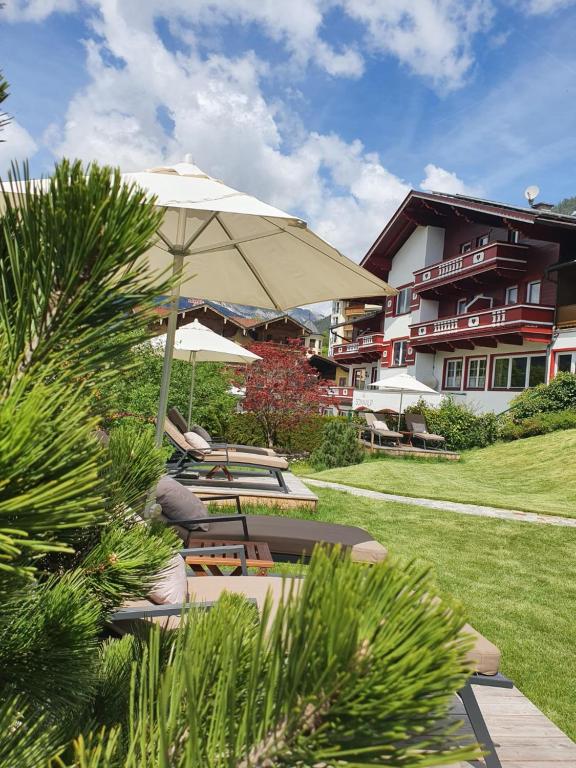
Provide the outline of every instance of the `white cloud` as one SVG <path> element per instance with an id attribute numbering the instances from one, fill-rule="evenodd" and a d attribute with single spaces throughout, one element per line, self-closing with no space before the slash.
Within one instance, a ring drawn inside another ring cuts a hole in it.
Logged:
<path id="1" fill-rule="evenodd" d="M 521 0 L 518 4 L 519 9 L 522 9 L 533 15 L 548 14 L 558 11 L 576 4 L 576 0 Z"/>
<path id="2" fill-rule="evenodd" d="M 21 162 L 25 160 L 35 153 L 38 148 L 36 143 L 30 134 L 16 120 L 11 120 L 7 125 L 0 133 L 0 177 L 5 179 L 12 161 Z"/>
<path id="3" fill-rule="evenodd" d="M 468 185 L 463 181 L 454 173 L 432 164 L 425 165 L 425 177 L 420 183 L 420 188 L 427 191 L 431 191 L 476 196 L 480 196 L 482 191 L 477 188 Z"/>
<path id="4" fill-rule="evenodd" d="M 29 21 L 40 22 L 55 12 L 71 12 L 76 10 L 78 6 L 77 0 L 8 0 L 3 12 L 8 20 Z"/>

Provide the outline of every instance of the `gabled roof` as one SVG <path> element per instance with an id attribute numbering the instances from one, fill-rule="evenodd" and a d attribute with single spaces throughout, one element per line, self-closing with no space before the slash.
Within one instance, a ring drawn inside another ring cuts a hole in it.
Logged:
<path id="1" fill-rule="evenodd" d="M 418 226 L 442 226 L 442 218 L 448 215 L 468 215 L 471 220 L 482 222 L 498 221 L 500 225 L 521 229 L 537 239 L 559 240 L 566 232 L 576 232 L 576 217 L 542 209 L 521 207 L 463 195 L 411 190 L 406 197 L 360 263 L 376 274 L 387 271 L 386 263 L 377 264 L 376 259 L 368 268 L 373 256 L 391 258 Z"/>

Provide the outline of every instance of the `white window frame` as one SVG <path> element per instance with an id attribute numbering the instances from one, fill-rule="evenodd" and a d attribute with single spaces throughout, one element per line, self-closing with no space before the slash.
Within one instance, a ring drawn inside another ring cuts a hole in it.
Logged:
<path id="1" fill-rule="evenodd" d="M 546 354 L 534 354 L 530 355 L 522 354 L 517 355 L 503 356 L 494 358 L 494 363 L 492 367 L 491 382 L 491 389 L 498 391 L 517 390 L 524 390 L 531 387 L 529 386 L 532 360 L 536 358 L 546 358 Z M 527 359 L 527 361 L 523 387 L 511 387 L 512 369 L 512 359 Z M 505 387 L 495 385 L 496 371 L 496 365 L 499 360 L 505 360 L 508 362 L 507 383 Z M 546 363 L 545 361 L 544 382 L 546 379 Z"/>
<path id="2" fill-rule="evenodd" d="M 465 389 L 481 390 L 485 390 L 487 377 L 488 365 L 487 356 L 479 356 L 477 357 L 470 357 L 467 359 Z M 474 383 L 472 383 L 472 367 L 474 363 L 478 366 L 482 363 L 484 363 L 484 371 L 482 375 L 479 374 L 477 368 L 474 378 Z M 482 383 L 479 382 L 482 378 Z"/>
<path id="3" fill-rule="evenodd" d="M 505 305 L 513 305 L 518 304 L 518 285 L 515 285 L 506 287 L 505 298 Z M 516 294 L 515 300 L 510 300 L 509 293 L 515 290 Z"/>
<path id="4" fill-rule="evenodd" d="M 412 291 L 412 285 L 401 289 L 396 297 L 396 302 L 395 315 L 401 315 L 406 314 L 410 312 L 411 297 Z M 401 310 L 401 298 L 405 306 Z"/>
<path id="5" fill-rule="evenodd" d="M 537 279 L 536 281 L 532 281 L 527 284 L 526 293 L 526 304 L 539 305 L 541 298 L 541 293 L 542 281 Z M 537 301 L 532 300 L 531 295 L 531 290 L 536 287 L 537 285 Z"/>
<path id="6" fill-rule="evenodd" d="M 570 356 L 571 358 L 570 373 L 576 373 L 576 350 L 558 350 L 555 355 L 555 375 L 560 371 L 559 366 L 559 360 L 560 356 Z"/>
<path id="7" fill-rule="evenodd" d="M 476 238 L 476 247 L 480 248 L 481 247 L 486 247 L 489 243 L 489 233 L 484 233 L 486 234 L 481 235 Z"/>
<path id="8" fill-rule="evenodd" d="M 392 367 L 402 367 L 406 365 L 406 361 L 408 345 L 408 340 L 405 339 L 401 339 L 393 342 L 392 359 Z M 396 350 L 399 345 L 400 351 L 399 358 L 399 362 L 396 362 Z"/>
<path id="9" fill-rule="evenodd" d="M 466 313 L 468 303 L 468 299 L 464 298 L 460 299 L 458 299 L 456 305 L 456 314 L 458 315 L 462 315 Z"/>
<path id="10" fill-rule="evenodd" d="M 463 365 L 463 358 L 450 358 L 445 360 L 444 389 L 459 390 L 462 388 Z M 454 371 L 451 375 L 450 369 L 453 364 L 455 369 L 458 367 L 459 363 L 459 372 Z M 450 383 L 452 380 L 453 384 Z"/>
<path id="11" fill-rule="evenodd" d="M 517 244 L 519 240 L 519 231 L 514 229 L 508 231 L 508 242 L 512 244 Z"/>

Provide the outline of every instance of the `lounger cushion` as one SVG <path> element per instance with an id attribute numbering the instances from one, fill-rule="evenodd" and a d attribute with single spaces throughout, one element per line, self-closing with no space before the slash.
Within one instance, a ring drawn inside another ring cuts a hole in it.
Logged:
<path id="1" fill-rule="evenodd" d="M 173 424 L 183 433 L 188 431 L 188 426 L 186 421 L 180 411 L 175 407 L 171 407 L 168 411 L 168 417 Z"/>
<path id="2" fill-rule="evenodd" d="M 209 443 L 212 441 L 212 437 L 204 428 L 197 424 L 195 424 L 190 427 L 191 431 L 196 433 Z"/>
<path id="3" fill-rule="evenodd" d="M 156 500 L 162 510 L 162 514 L 171 524 L 198 518 L 206 518 L 209 513 L 202 501 L 192 493 L 192 491 L 170 476 L 162 476 L 156 488 Z M 209 531 L 210 525 L 206 523 L 199 523 L 196 527 L 188 526 L 189 530 Z"/>
<path id="4" fill-rule="evenodd" d="M 147 598 L 155 604 L 160 605 L 166 605 L 185 602 L 187 599 L 187 582 L 186 567 L 184 559 L 177 553 L 171 559 L 166 567 L 159 573 L 148 594 Z"/>
<path id="5" fill-rule="evenodd" d="M 195 432 L 190 431 L 184 433 L 184 438 L 191 448 L 194 454 L 200 456 L 205 456 L 211 453 L 212 449 L 209 443 L 205 439 Z"/>
<path id="6" fill-rule="evenodd" d="M 273 469 L 288 470 L 288 461 L 280 456 L 257 455 L 231 450 L 225 451 L 213 451 L 204 457 L 206 461 L 216 461 L 223 462 L 229 465 L 238 464 L 253 465 L 267 467 Z"/>
<path id="7" fill-rule="evenodd" d="M 445 442 L 445 437 L 431 433 L 425 432 L 413 432 L 412 436 L 426 441 L 435 442 Z"/>
<path id="8" fill-rule="evenodd" d="M 386 559 L 387 551 L 380 543 L 373 540 L 368 532 L 358 527 L 335 524 L 277 516 L 261 515 L 247 515 L 246 520 L 248 525 L 249 539 L 253 541 L 263 541 L 268 543 L 272 554 L 294 556 L 311 555 L 314 547 L 318 542 L 332 545 L 341 544 L 345 550 L 349 551 L 353 560 L 372 563 Z M 209 538 L 236 541 L 244 541 L 243 530 L 240 521 L 211 523 Z M 208 535 L 200 532 L 192 532 L 190 539 L 208 538 Z"/>
<path id="9" fill-rule="evenodd" d="M 470 634 L 475 638 L 475 645 L 468 654 L 468 658 L 474 665 L 476 672 L 487 675 L 494 675 L 498 673 L 500 664 L 501 654 L 498 648 L 490 641 L 467 623 L 463 628 L 463 633 Z"/>

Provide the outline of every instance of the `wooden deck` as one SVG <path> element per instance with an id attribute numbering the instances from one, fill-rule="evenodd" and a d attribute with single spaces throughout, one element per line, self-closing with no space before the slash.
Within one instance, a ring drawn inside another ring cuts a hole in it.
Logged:
<path id="1" fill-rule="evenodd" d="M 289 492 L 284 493 L 278 489 L 278 483 L 271 477 L 258 477 L 258 484 L 270 484 L 270 490 L 258 490 L 238 487 L 242 481 L 249 482 L 247 478 L 241 478 L 236 481 L 237 487 L 228 488 L 222 485 L 217 488 L 209 486 L 198 485 L 190 486 L 190 490 L 205 497 L 212 495 L 231 494 L 239 496 L 243 504 L 286 508 L 308 508 L 316 511 L 318 503 L 318 498 L 300 479 L 290 472 L 282 472 Z M 236 504 L 233 500 L 214 501 L 224 506 Z"/>
<path id="2" fill-rule="evenodd" d="M 460 454 L 451 451 L 430 449 L 425 449 L 405 444 L 399 446 L 381 445 L 363 439 L 359 439 L 360 444 L 371 452 L 394 456 L 408 456 L 416 458 L 433 459 L 441 459 L 449 461 L 456 461 L 460 460 Z"/>
<path id="3" fill-rule="evenodd" d="M 517 688 L 503 689 L 475 686 L 475 691 L 477 699 L 494 742 L 503 768 L 576 768 L 576 744 L 555 725 L 526 697 Z M 479 768 L 484 765 L 483 761 L 454 763 L 450 768 Z M 458 720 L 467 720 L 460 700 L 456 699 L 454 714 Z M 468 724 L 463 727 L 468 732 L 472 732 Z"/>

